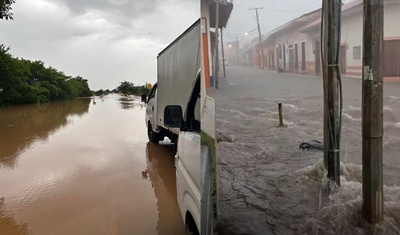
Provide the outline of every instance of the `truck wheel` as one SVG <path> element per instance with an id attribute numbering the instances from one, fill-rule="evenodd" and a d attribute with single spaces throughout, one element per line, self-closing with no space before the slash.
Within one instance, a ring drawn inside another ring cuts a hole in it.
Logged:
<path id="1" fill-rule="evenodd" d="M 157 133 L 153 131 L 151 124 L 149 122 L 148 129 L 148 137 L 150 141 L 154 143 L 159 144 L 159 141 L 161 141 L 163 137 L 161 134 L 162 133 Z"/>
<path id="2" fill-rule="evenodd" d="M 175 141 L 176 143 L 178 139 L 178 135 L 174 134 L 170 137 L 171 142 L 175 143 Z"/>
<path id="3" fill-rule="evenodd" d="M 178 139 L 176 139 L 173 143 L 173 155 L 176 155 L 178 148 Z"/>
<path id="4" fill-rule="evenodd" d="M 193 218 L 189 212 L 187 212 L 186 217 L 186 224 L 185 222 L 186 234 L 189 235 L 199 235 L 199 232 L 196 224 Z"/>

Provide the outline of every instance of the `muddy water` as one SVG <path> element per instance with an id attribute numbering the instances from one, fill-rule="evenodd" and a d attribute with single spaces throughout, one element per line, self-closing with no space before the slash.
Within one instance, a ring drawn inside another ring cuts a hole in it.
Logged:
<path id="1" fill-rule="evenodd" d="M 177 206 L 174 162 L 171 148 L 148 143 L 144 121 L 144 109 L 137 100 L 127 100 L 115 95 L 97 99 L 95 103 L 90 99 L 84 99 L 67 102 L 56 102 L 39 106 L 35 105 L 18 106 L 0 109 L 0 234 L 160 234 L 184 234 L 184 226 Z"/>
<path id="2" fill-rule="evenodd" d="M 342 187 L 335 193 L 329 196 L 324 189 L 326 179 L 322 165 L 323 152 L 319 151 L 301 151 L 298 146 L 302 141 L 323 140 L 323 116 L 321 89 L 322 85 L 320 80 L 265 72 L 255 72 L 245 68 L 238 69 L 230 68 L 229 75 L 230 80 L 223 82 L 220 90 L 212 92 L 217 104 L 217 128 L 221 141 L 219 145 L 219 172 L 220 178 L 219 193 L 220 213 L 224 234 L 400 234 L 400 163 L 398 157 L 400 149 L 400 84 L 386 84 L 384 98 L 384 183 L 385 219 L 382 225 L 375 227 L 366 224 L 361 217 L 362 192 L 361 149 L 361 88 L 356 81 L 344 81 L 344 102 L 341 159 L 342 165 L 341 169 Z M 283 102 L 285 128 L 278 128 L 277 102 Z"/>

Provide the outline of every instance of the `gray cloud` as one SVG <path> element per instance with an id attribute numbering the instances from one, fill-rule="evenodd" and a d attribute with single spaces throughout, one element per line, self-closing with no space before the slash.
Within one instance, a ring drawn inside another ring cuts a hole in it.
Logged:
<path id="1" fill-rule="evenodd" d="M 134 20 L 139 18 L 143 15 L 148 14 L 155 10 L 156 6 L 156 0 L 147 0 L 145 1 L 135 0 L 81 0 L 77 1 L 75 0 L 52 0 L 52 1 L 65 5 L 73 15 L 84 15 L 90 12 L 96 12 L 103 16 L 107 20 L 126 27 L 132 26 L 134 24 Z"/>
<path id="2" fill-rule="evenodd" d="M 156 0 L 148 0 L 144 1 L 140 0 L 78 0 L 80 1 L 74 0 L 48 0 L 51 1 L 58 2 L 63 4 L 67 6 L 74 14 L 83 14 L 87 12 L 92 10 L 96 10 L 104 12 L 108 12 L 114 15 L 119 14 L 119 15 L 135 17 L 139 16 L 141 14 L 152 11 L 156 6 Z"/>
<path id="3" fill-rule="evenodd" d="M 156 81 L 156 56 L 161 50 L 178 36 L 200 16 L 199 1 L 195 0 L 184 1 L 178 0 L 140 0 L 108 0 L 81 0 L 18 0 L 13 7 L 14 21 L 0 21 L 0 43 L 11 46 L 11 53 L 15 56 L 33 60 L 42 60 L 49 66 L 56 68 L 72 76 L 80 75 L 89 80 L 89 84 L 92 89 L 100 89 L 115 88 L 119 82 L 126 80 L 139 84 Z"/>

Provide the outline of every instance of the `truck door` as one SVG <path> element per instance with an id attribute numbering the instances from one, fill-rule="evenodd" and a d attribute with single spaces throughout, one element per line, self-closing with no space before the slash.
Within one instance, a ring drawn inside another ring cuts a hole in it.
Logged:
<path id="1" fill-rule="evenodd" d="M 149 119 L 145 121 L 150 121 L 153 130 L 156 130 L 157 128 L 157 119 L 156 121 L 157 115 L 157 84 L 155 84 L 150 92 L 148 99 L 148 105 L 146 111 L 146 115 L 148 118 Z M 147 126 L 147 123 L 146 124 Z"/>
<path id="2" fill-rule="evenodd" d="M 200 80 L 198 79 L 195 86 L 187 108 L 185 117 L 186 128 L 179 133 L 178 147 L 178 151 L 176 159 L 177 183 L 177 191 L 178 203 L 180 207 L 183 218 L 185 220 L 185 216 L 188 211 L 193 218 L 197 228 L 191 231 L 200 230 L 200 201 L 201 197 L 200 184 L 200 141 L 201 143 L 200 134 Z"/>

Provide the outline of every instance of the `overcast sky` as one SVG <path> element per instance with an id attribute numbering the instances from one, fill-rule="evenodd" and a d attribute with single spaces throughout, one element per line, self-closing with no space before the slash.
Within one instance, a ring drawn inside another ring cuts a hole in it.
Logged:
<path id="1" fill-rule="evenodd" d="M 233 0 L 234 8 L 224 34 L 226 41 L 235 41 L 235 34 L 237 34 L 241 45 L 248 39 L 253 39 L 254 37 L 258 37 L 257 25 L 255 16 L 257 12 L 253 11 L 250 11 L 249 8 L 259 7 L 257 8 L 264 8 L 258 11 L 260 22 L 261 33 L 266 34 L 273 29 L 282 25 L 293 19 L 311 11 L 318 9 L 322 6 L 322 0 Z M 245 36 L 245 32 L 249 32 L 249 36 Z M 350 2 L 352 0 L 345 0 L 344 3 Z"/>
<path id="2" fill-rule="evenodd" d="M 13 21 L 0 20 L 0 43 L 11 47 L 10 53 L 17 57 L 33 60 L 43 60 L 46 66 L 50 66 L 62 71 L 67 75 L 74 76 L 79 75 L 89 80 L 89 85 L 92 90 L 105 89 L 112 89 L 118 86 L 119 82 L 130 81 L 136 84 L 152 83 L 156 81 L 156 58 L 158 53 L 198 19 L 200 15 L 200 0 L 16 0 L 12 10 L 14 17 Z"/>

